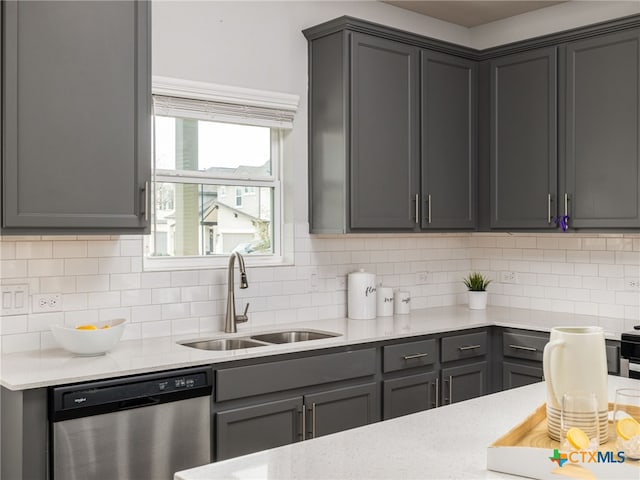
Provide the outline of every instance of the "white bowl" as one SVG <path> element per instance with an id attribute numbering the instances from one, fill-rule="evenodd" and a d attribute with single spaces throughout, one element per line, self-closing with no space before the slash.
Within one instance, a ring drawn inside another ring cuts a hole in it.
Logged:
<path id="1" fill-rule="evenodd" d="M 95 322 L 91 323 L 96 326 L 97 330 L 77 330 L 75 326 L 59 325 L 52 325 L 51 329 L 55 339 L 65 350 L 80 356 L 91 356 L 102 355 L 111 350 L 118 342 L 123 334 L 125 323 L 125 319 L 117 319 L 109 321 Z M 110 328 L 100 328 L 108 325 Z"/>

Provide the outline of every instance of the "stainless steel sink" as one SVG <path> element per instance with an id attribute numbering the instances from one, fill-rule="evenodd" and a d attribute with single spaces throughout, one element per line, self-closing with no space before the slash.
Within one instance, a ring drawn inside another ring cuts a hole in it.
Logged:
<path id="1" fill-rule="evenodd" d="M 341 335 L 328 332 L 321 332 L 300 330 L 298 331 L 282 331 L 278 332 L 254 335 L 250 337 L 253 340 L 275 344 L 280 344 L 316 340 L 336 337 Z"/>
<path id="2" fill-rule="evenodd" d="M 225 351 L 242 349 L 273 345 L 324 339 L 341 336 L 341 334 L 329 332 L 323 332 L 303 330 L 294 330 L 292 331 L 283 331 L 261 334 L 257 334 L 250 337 L 223 338 L 205 339 L 178 343 L 185 346 L 202 350 Z"/>
<path id="3" fill-rule="evenodd" d="M 216 339 L 204 340 L 182 343 L 182 345 L 194 348 L 205 350 L 224 351 L 264 346 L 267 344 L 243 338 L 233 338 L 227 339 L 221 338 L 223 339 Z"/>

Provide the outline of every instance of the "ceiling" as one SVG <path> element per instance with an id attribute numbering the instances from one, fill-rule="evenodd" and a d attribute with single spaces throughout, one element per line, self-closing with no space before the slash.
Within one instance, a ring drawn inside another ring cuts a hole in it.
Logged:
<path id="1" fill-rule="evenodd" d="M 496 1 L 485 1 L 481 0 L 469 1 L 460 1 L 456 0 L 442 1 L 421 0 L 417 1 L 389 1 L 382 2 L 395 6 L 466 27 L 472 27 L 554 5 L 565 2 L 561 1 L 512 1 L 508 0 Z"/>

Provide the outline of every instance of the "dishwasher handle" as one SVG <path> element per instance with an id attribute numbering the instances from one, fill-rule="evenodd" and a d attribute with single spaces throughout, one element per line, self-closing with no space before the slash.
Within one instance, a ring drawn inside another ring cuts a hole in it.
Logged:
<path id="1" fill-rule="evenodd" d="M 160 399 L 153 397 L 145 397 L 141 398 L 125 400 L 121 401 L 118 407 L 118 411 L 132 409 L 149 406 L 157 405 L 160 403 Z"/>

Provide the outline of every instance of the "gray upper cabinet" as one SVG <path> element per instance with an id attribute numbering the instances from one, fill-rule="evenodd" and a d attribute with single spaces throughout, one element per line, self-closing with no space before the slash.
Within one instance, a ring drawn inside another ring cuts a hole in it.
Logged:
<path id="1" fill-rule="evenodd" d="M 476 225 L 476 173 L 477 63 L 454 56 L 423 50 L 421 56 L 421 181 L 422 198 L 421 223 L 423 229 L 474 229 Z"/>
<path id="2" fill-rule="evenodd" d="M 417 227 L 416 198 L 419 193 L 419 141 L 417 129 L 419 108 L 418 97 L 418 50 L 414 47 L 364 34 L 351 34 L 351 115 L 350 119 L 351 141 L 351 159 L 349 172 L 350 198 L 350 229 L 398 229 L 411 230 Z"/>
<path id="3" fill-rule="evenodd" d="M 2 2 L 3 15 L 2 48 L 3 146 L 2 169 L 2 233 L 92 233 L 144 232 L 148 224 L 145 213 L 149 196 L 151 135 L 150 82 L 150 1 L 66 2 L 48 1 L 18 2 Z"/>
<path id="4" fill-rule="evenodd" d="M 640 29 L 627 31 L 580 40 L 566 45 L 566 79 L 565 118 L 566 131 L 565 189 L 570 226 L 574 228 L 640 228 L 640 77 Z"/>
<path id="5" fill-rule="evenodd" d="M 404 231 L 416 229 L 418 225 L 416 208 L 419 190 L 419 138 L 418 134 L 419 108 L 419 51 L 415 47 L 365 34 L 342 31 L 310 40 L 310 77 L 309 186 L 310 230 L 315 233 L 342 233 L 356 231 Z"/>
<path id="6" fill-rule="evenodd" d="M 557 53 L 556 46 L 504 56 L 490 62 L 490 113 L 491 117 L 490 140 L 490 227 L 498 229 L 538 229 L 557 228 L 553 220 L 556 215 L 557 197 Z"/>

